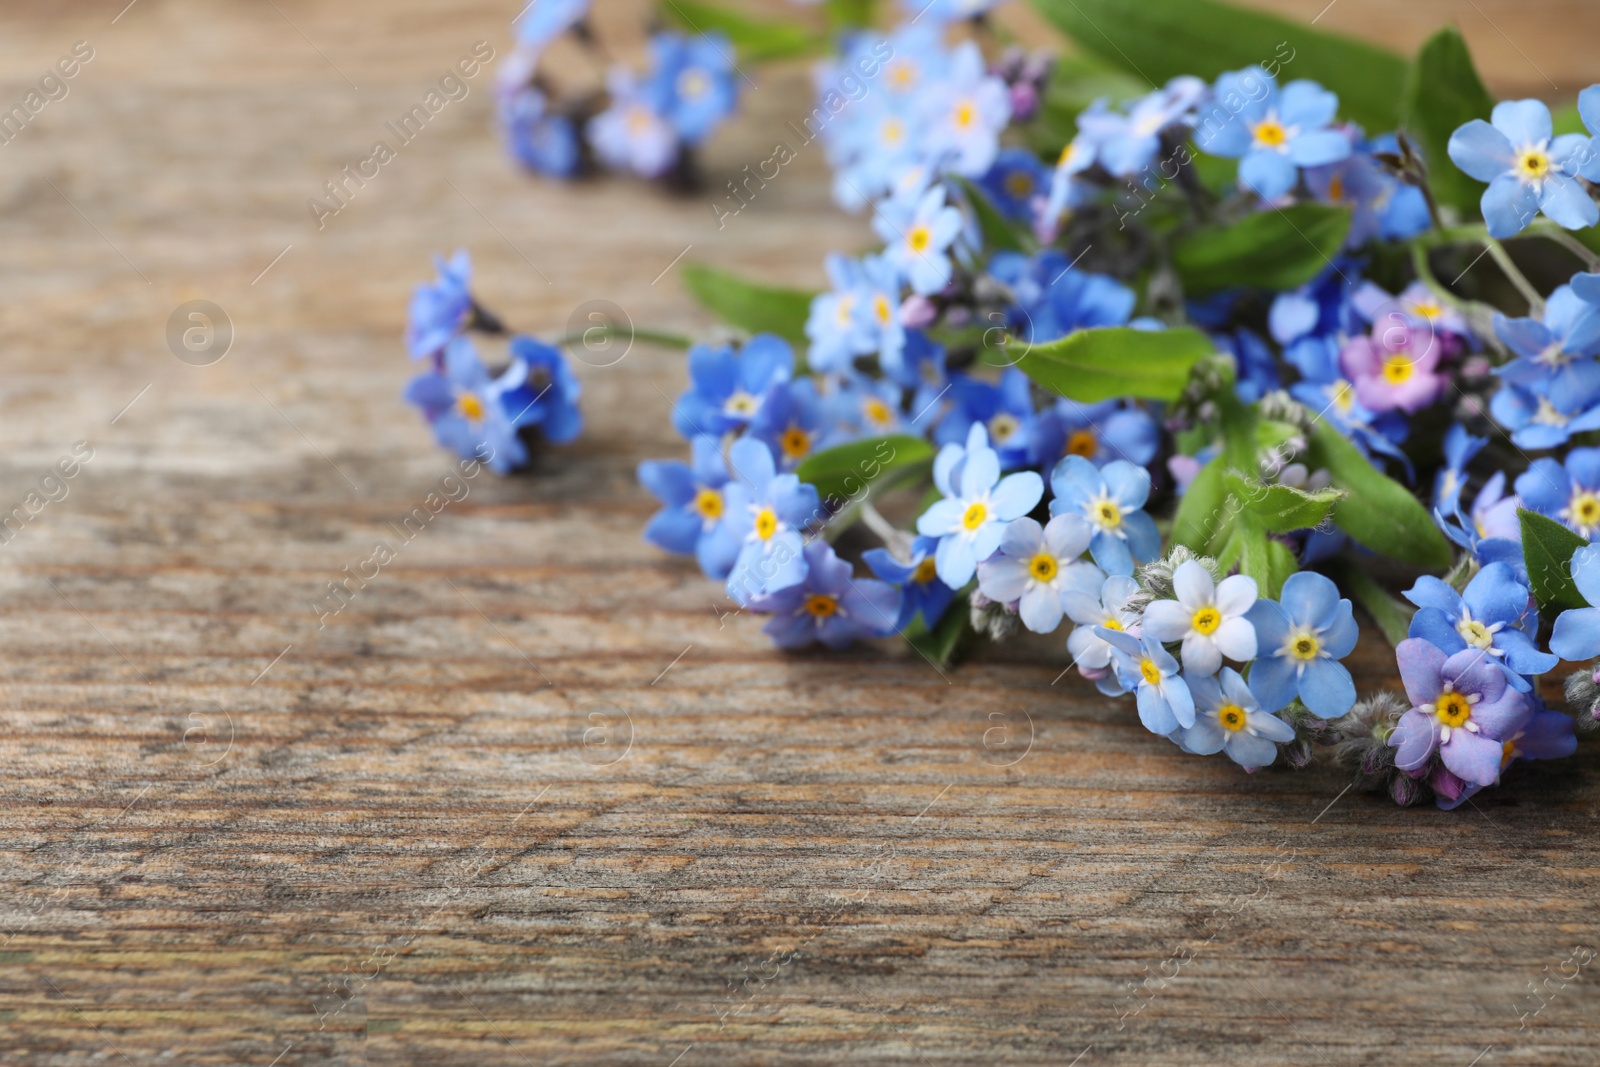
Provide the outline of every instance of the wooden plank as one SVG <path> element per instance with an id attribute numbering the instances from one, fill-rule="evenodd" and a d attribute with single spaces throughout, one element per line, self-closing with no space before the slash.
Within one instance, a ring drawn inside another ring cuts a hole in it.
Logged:
<path id="1" fill-rule="evenodd" d="M 0 888 L 0 1041 L 11 1063 L 359 1064 L 1052 1063 L 1594 1063 L 1596 995 L 1583 979 L 1529 1000 L 1578 945 L 1592 946 L 1600 856 L 1591 836 L 1596 790 L 1586 757 L 1529 775 L 1452 816 L 1347 793 L 1335 769 L 1241 775 L 1224 761 L 1189 758 L 1140 729 L 1130 708 L 1065 678 L 1059 641 L 1019 640 L 945 677 L 904 648 L 781 656 L 692 569 L 640 543 L 651 502 L 632 480 L 639 459 L 677 453 L 666 401 L 683 386 L 678 357 L 640 347 L 614 368 L 581 367 L 589 427 L 579 446 L 543 457 L 528 478 L 479 479 L 338 614 L 322 621 L 312 604 L 451 471 L 397 396 L 410 372 L 398 343 L 405 298 L 435 251 L 470 247 L 485 300 L 517 325 L 554 335 L 584 300 L 610 298 L 642 325 L 704 330 L 667 267 L 683 252 L 778 284 L 817 285 L 824 251 L 867 244 L 866 224 L 831 207 L 820 153 L 810 147 L 722 230 L 706 199 L 675 201 L 623 180 L 562 189 L 511 173 L 494 141 L 482 78 L 319 232 L 304 203 L 479 39 L 503 52 L 508 6 L 492 2 L 211 5 L 192 0 L 7 4 L 0 41 L 9 99 L 80 39 L 96 57 L 20 139 L 0 148 L 5 301 L 0 303 L 0 502 L 19 501 L 77 440 L 95 453 L 68 491 L 0 548 Z M 1568 92 L 1582 83 L 1590 5 L 1391 6 L 1340 0 L 1324 23 L 1409 45 L 1442 17 L 1460 17 L 1499 88 L 1533 81 L 1474 13 L 1494 20 Z M 725 178 L 767 155 L 806 93 L 803 69 L 762 72 L 747 115 L 712 147 L 710 172 Z M 196 368 L 172 358 L 163 335 L 174 307 L 202 297 L 222 305 L 238 332 L 227 359 Z M 1388 653 L 1371 641 L 1357 655 L 1365 685 L 1393 684 Z M 646 8 L 619 4 L 602 14 L 617 29 Z"/>

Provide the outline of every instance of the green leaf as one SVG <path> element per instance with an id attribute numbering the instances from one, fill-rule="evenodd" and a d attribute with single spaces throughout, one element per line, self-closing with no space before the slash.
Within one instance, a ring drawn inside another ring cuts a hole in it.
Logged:
<path id="1" fill-rule="evenodd" d="M 955 659 L 965 638 L 972 632 L 970 615 L 969 594 L 963 591 L 955 596 L 938 622 L 931 631 L 925 628 L 907 630 L 906 638 L 909 643 L 939 667 L 948 667 Z"/>
<path id="2" fill-rule="evenodd" d="M 1334 576 L 1340 589 L 1349 593 L 1352 599 L 1361 606 L 1378 626 L 1391 646 L 1396 646 L 1408 636 L 1410 622 L 1416 611 L 1415 607 L 1394 597 L 1369 575 L 1360 562 L 1346 560 L 1336 564 Z"/>
<path id="3" fill-rule="evenodd" d="M 1030 243 L 1013 223 L 1003 216 L 987 195 L 972 182 L 964 178 L 958 178 L 976 217 L 986 250 L 990 252 L 999 251 L 1026 252 Z"/>
<path id="4" fill-rule="evenodd" d="M 1089 403 L 1121 397 L 1132 397 L 1169 402 L 1179 399 L 1188 381 L 1191 369 L 1198 360 L 1214 352 L 1214 346 L 1203 332 L 1189 328 L 1150 331 L 1118 327 L 1079 330 L 1057 341 L 1028 345 L 1016 365 L 1038 384 L 1068 399 Z"/>
<path id="5" fill-rule="evenodd" d="M 1551 619 L 1561 611 L 1589 607 L 1588 603 L 1578 589 L 1570 573 L 1570 564 L 1573 554 L 1590 543 L 1562 524 L 1545 516 L 1519 508 L 1518 515 L 1521 526 L 1523 550 L 1532 592 L 1544 614 Z"/>
<path id="6" fill-rule="evenodd" d="M 1326 519 L 1336 503 L 1346 495 L 1341 490 L 1330 488 L 1309 492 L 1279 484 L 1268 485 L 1247 479 L 1238 472 L 1229 470 L 1224 478 L 1228 491 L 1239 503 L 1239 507 L 1252 523 L 1268 533 L 1286 533 L 1318 526 Z"/>
<path id="7" fill-rule="evenodd" d="M 806 343 L 805 326 L 815 293 L 763 286 L 748 282 L 734 275 L 703 264 L 690 262 L 683 267 L 683 280 L 690 292 L 705 308 L 722 321 L 752 333 L 771 332 L 801 347 Z"/>
<path id="8" fill-rule="evenodd" d="M 1236 286 L 1252 286 L 1280 290 L 1295 288 L 1311 280 L 1328 267 L 1342 247 L 1352 219 L 1349 209 L 1306 203 L 1285 208 L 1257 212 L 1227 227 L 1198 229 L 1173 243 L 1172 263 L 1189 295 L 1200 295 Z"/>
<path id="9" fill-rule="evenodd" d="M 1347 495 L 1333 506 L 1334 523 L 1362 545 L 1396 560 L 1439 572 L 1449 567 L 1453 555 L 1449 544 L 1433 522 L 1426 508 L 1409 489 L 1378 471 L 1362 453 L 1330 423 L 1319 419 L 1312 424 L 1309 467 L 1329 470 L 1335 487 L 1344 490 Z"/>
<path id="10" fill-rule="evenodd" d="M 890 436 L 850 442 L 816 453 L 802 462 L 796 471 L 800 481 L 813 485 L 824 500 L 854 498 L 866 488 L 894 473 L 932 460 L 935 448 L 925 439 L 909 436 Z"/>
<path id="11" fill-rule="evenodd" d="M 1225 464 L 1222 456 L 1209 461 L 1194 478 L 1179 502 L 1171 531 L 1171 540 L 1201 554 L 1209 554 L 1211 544 L 1225 524 L 1227 494 L 1224 482 Z"/>
<path id="12" fill-rule="evenodd" d="M 1466 44 L 1459 31 L 1452 27 L 1440 30 L 1425 42 L 1408 69 L 1401 121 L 1427 160 L 1431 190 L 1439 203 L 1452 205 L 1475 218 L 1484 186 L 1458 169 L 1448 157 L 1447 148 L 1451 133 L 1472 119 L 1489 119 L 1495 101 L 1478 76 Z"/>
<path id="13" fill-rule="evenodd" d="M 827 0 L 826 11 L 829 26 L 836 29 L 844 28 L 849 29 L 870 28 L 873 23 L 875 0 Z"/>
<path id="14" fill-rule="evenodd" d="M 1079 44 L 1082 49 L 1129 70 L 1155 86 L 1184 73 L 1210 79 L 1223 72 L 1260 64 L 1284 83 L 1301 78 L 1316 81 L 1339 95 L 1341 115 L 1375 131 L 1395 128 L 1406 71 L 1404 59 L 1394 53 L 1360 41 L 1322 31 L 1303 23 L 1213 0 L 1034 0 L 1035 6 Z"/>
<path id="15" fill-rule="evenodd" d="M 696 33 L 722 32 L 736 49 L 739 59 L 752 63 L 815 54 L 825 49 L 828 40 L 802 25 L 774 20 L 758 19 L 696 0 L 669 0 L 660 10 L 667 18 Z"/>

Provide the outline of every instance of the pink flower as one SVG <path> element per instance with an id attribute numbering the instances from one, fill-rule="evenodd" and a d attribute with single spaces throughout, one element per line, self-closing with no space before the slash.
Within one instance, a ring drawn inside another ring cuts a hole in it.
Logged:
<path id="1" fill-rule="evenodd" d="M 1381 412 L 1399 409 L 1411 414 L 1437 400 L 1445 386 L 1445 378 L 1436 372 L 1442 349 L 1431 331 L 1389 325 L 1374 329 L 1372 336 L 1356 337 L 1347 342 L 1340 354 L 1340 363 L 1345 374 L 1355 385 L 1357 401 L 1372 411 Z"/>

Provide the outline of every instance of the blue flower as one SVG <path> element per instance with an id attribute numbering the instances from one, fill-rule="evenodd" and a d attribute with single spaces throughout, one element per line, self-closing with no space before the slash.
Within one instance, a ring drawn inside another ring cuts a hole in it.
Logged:
<path id="1" fill-rule="evenodd" d="M 998 5 L 1003 0 L 904 0 L 904 6 L 916 16 L 926 14 L 941 22 L 950 22 L 973 19 L 979 17 Z"/>
<path id="2" fill-rule="evenodd" d="M 779 462 L 779 469 L 787 471 L 795 469 L 808 457 L 827 446 L 834 425 L 828 406 L 819 395 L 814 379 L 807 378 L 775 383 L 770 387 L 748 429 L 749 434 L 765 443 Z"/>
<path id="3" fill-rule="evenodd" d="M 1523 449 L 1543 449 L 1554 448 L 1566 443 L 1572 435 L 1600 429 L 1600 381 L 1591 382 L 1585 387 L 1580 379 L 1591 375 L 1584 374 L 1571 380 L 1564 392 L 1559 385 L 1565 376 L 1553 376 L 1524 385 L 1507 382 L 1491 398 L 1490 411 L 1495 420 L 1510 433 L 1513 443 Z"/>
<path id="4" fill-rule="evenodd" d="M 1278 601 L 1258 600 L 1248 615 L 1256 630 L 1259 651 L 1250 671 L 1249 684 L 1264 710 L 1276 712 L 1298 697 L 1305 706 L 1321 718 L 1335 718 L 1350 710 L 1357 696 L 1350 671 L 1339 662 L 1353 650 L 1359 636 L 1349 600 L 1340 598 L 1334 582 L 1317 572 L 1303 571 L 1291 575 L 1285 582 Z"/>
<path id="5" fill-rule="evenodd" d="M 1467 483 L 1466 466 L 1488 443 L 1488 439 L 1471 435 L 1461 423 L 1453 423 L 1446 433 L 1444 441 L 1444 452 L 1445 464 L 1437 473 L 1434 489 L 1434 507 L 1437 511 L 1447 513 L 1458 509 L 1462 490 Z"/>
<path id="6" fill-rule="evenodd" d="M 1515 488 L 1525 507 L 1562 522 L 1581 536 L 1592 541 L 1600 534 L 1600 448 L 1574 448 L 1567 455 L 1564 465 L 1549 458 L 1536 459 L 1516 480 Z"/>
<path id="7" fill-rule="evenodd" d="M 1523 230 L 1540 211 L 1566 229 L 1575 229 L 1594 225 L 1600 218 L 1600 211 L 1575 178 L 1589 140 L 1578 133 L 1554 138 L 1549 107 L 1537 100 L 1504 101 L 1494 106 L 1489 123 L 1477 118 L 1458 128 L 1449 139 L 1448 152 L 1453 162 L 1473 179 L 1489 183 L 1480 204 L 1491 237 L 1507 238 Z"/>
<path id="8" fill-rule="evenodd" d="M 1041 465 L 1052 465 L 1064 455 L 1079 455 L 1100 467 L 1117 458 L 1147 468 L 1156 458 L 1160 441 L 1160 429 L 1153 416 L 1135 403 L 1113 400 L 1090 405 L 1059 398 L 1055 403 L 1040 414 L 1036 433 L 1037 453 L 1035 459 Z"/>
<path id="9" fill-rule="evenodd" d="M 1084 328 L 1126 325 L 1136 303 L 1136 293 L 1110 277 L 1073 268 L 1064 254 L 1052 249 L 1033 257 L 1004 251 L 993 254 L 988 265 L 991 276 L 1011 287 L 1015 302 L 1006 323 L 1017 337 L 1030 344 L 1052 341 Z"/>
<path id="10" fill-rule="evenodd" d="M 578 403 L 582 386 L 559 350 L 530 337 L 520 335 L 512 338 L 509 347 L 511 363 L 501 380 L 501 404 L 515 427 L 537 427 L 542 437 L 551 444 L 565 444 L 575 439 L 582 430 L 582 418 Z"/>
<path id="11" fill-rule="evenodd" d="M 501 112 L 501 118 L 509 151 L 517 162 L 533 171 L 557 178 L 568 178 L 577 174 L 582 159 L 577 130 L 570 117 L 549 110 L 546 98 L 536 89 L 530 88 L 511 98 Z"/>
<path id="12" fill-rule="evenodd" d="M 974 423 L 965 446 L 947 443 L 934 459 L 934 481 L 944 498 L 930 506 L 917 521 L 918 532 L 925 536 L 939 538 L 935 564 L 939 578 L 955 590 L 970 582 L 978 563 L 998 550 L 1008 524 L 1028 513 L 1043 497 L 1043 481 L 1037 473 L 1024 471 L 1001 478 L 999 457 L 990 446 L 982 423 Z"/>
<path id="13" fill-rule="evenodd" d="M 989 73 L 977 43 L 966 40 L 955 47 L 943 77 L 927 89 L 922 99 L 924 130 L 923 148 L 930 158 L 959 175 L 975 179 L 984 174 L 994 162 L 999 148 L 999 136 L 1012 117 L 1011 95 L 1004 80 Z"/>
<path id="14" fill-rule="evenodd" d="M 985 427 L 989 441 L 1000 457 L 1002 469 L 1010 470 L 1029 464 L 1033 458 L 1035 417 L 1030 379 L 1015 367 L 1007 367 L 996 385 L 962 374 L 951 374 L 949 395 L 953 405 L 935 432 L 934 439 L 939 444 L 958 443 L 968 436 L 972 425 L 981 424 Z"/>
<path id="15" fill-rule="evenodd" d="M 514 20 L 518 45 L 541 48 L 584 19 L 588 12 L 591 0 L 534 0 Z"/>
<path id="16" fill-rule="evenodd" d="M 659 33 L 651 41 L 653 67 L 649 79 L 651 93 L 665 101 L 664 114 L 682 141 L 690 145 L 702 143 L 723 119 L 733 112 L 737 102 L 737 81 L 727 38 L 719 33 L 691 37 L 673 33 Z"/>
<path id="17" fill-rule="evenodd" d="M 1358 248 L 1374 238 L 1403 239 L 1412 237 L 1432 227 L 1432 218 L 1420 188 L 1402 182 L 1382 167 L 1373 156 L 1374 152 L 1397 153 L 1398 146 L 1392 133 L 1357 146 L 1350 156 L 1334 164 L 1306 169 L 1304 175 L 1307 186 L 1318 200 L 1352 210 L 1352 222 L 1344 243 L 1347 249 Z"/>
<path id="18" fill-rule="evenodd" d="M 1600 607 L 1590 607 L 1566 610 L 1557 617 L 1550 643 L 1551 651 L 1562 660 L 1579 662 L 1600 656 Z M 1579 591 L 1590 605 L 1600 605 L 1600 545 L 1590 545 L 1575 552 L 1569 563 L 1570 574 Z"/>
<path id="19" fill-rule="evenodd" d="M 922 536 L 912 540 L 910 558 L 903 562 L 897 559 L 886 548 L 874 548 L 863 553 L 863 559 L 878 577 L 901 589 L 903 596 L 902 611 L 894 626 L 903 630 L 919 614 L 925 627 L 931 630 L 938 622 L 950 604 L 955 594 L 951 588 L 938 578 L 935 555 L 939 539 Z"/>
<path id="20" fill-rule="evenodd" d="M 1091 534 L 1085 522 L 1076 516 L 1057 516 L 1044 526 L 1026 515 L 1008 525 L 996 555 L 978 564 L 979 591 L 999 603 L 1018 603 L 1020 620 L 1026 628 L 1037 633 L 1051 633 L 1061 624 L 1066 596 L 1074 592 L 1092 594 L 1101 590 L 1106 576 L 1095 565 L 1081 561 Z"/>
<path id="21" fill-rule="evenodd" d="M 1233 575 L 1216 584 L 1205 566 L 1193 559 L 1181 563 L 1173 572 L 1174 599 L 1153 600 L 1144 608 L 1141 633 L 1166 643 L 1181 641 L 1184 670 L 1191 675 L 1212 675 L 1220 668 L 1224 656 L 1239 662 L 1249 661 L 1257 656 L 1257 633 L 1248 616 L 1259 596 L 1255 580 L 1245 575 Z"/>
<path id="22" fill-rule="evenodd" d="M 889 261 L 906 276 L 913 290 L 924 295 L 939 292 L 949 283 L 953 268 L 948 250 L 963 228 L 962 216 L 957 209 L 946 204 L 946 194 L 943 185 L 935 185 L 919 195 L 914 202 L 907 198 L 895 198 L 881 203 L 874 218 L 874 229 L 887 244 L 886 255 Z"/>
<path id="23" fill-rule="evenodd" d="M 847 438 L 886 436 L 906 431 L 901 411 L 904 390 L 892 381 L 853 376 L 841 381 L 833 393 L 825 399 L 835 429 L 828 436 L 841 435 Z"/>
<path id="24" fill-rule="evenodd" d="M 1222 751 L 1242 767 L 1255 768 L 1271 765 L 1277 755 L 1277 744 L 1294 740 L 1294 729 L 1276 716 L 1260 709 L 1256 698 L 1237 671 L 1224 667 L 1218 677 L 1195 677 L 1185 674 L 1197 711 L 1194 724 L 1179 736 L 1179 743 L 1188 751 L 1204 755 Z"/>
<path id="25" fill-rule="evenodd" d="M 1314 82 L 1302 80 L 1289 83 L 1280 91 L 1274 79 L 1258 66 L 1219 76 L 1214 95 L 1218 105 L 1203 117 L 1195 139 L 1201 150 L 1217 156 L 1240 159 L 1239 182 L 1265 200 L 1275 200 L 1289 193 L 1298 181 L 1299 168 L 1328 165 L 1348 157 L 1353 149 L 1349 137 L 1332 127 L 1338 108 L 1337 96 Z"/>
<path id="26" fill-rule="evenodd" d="M 759 413 L 764 398 L 774 384 L 788 381 L 793 376 L 794 356 L 788 343 L 775 335 L 757 334 L 749 339 L 737 354 L 731 346 L 694 345 L 687 354 L 691 386 L 680 398 L 674 409 L 674 425 L 686 439 L 701 434 L 720 435 L 741 430 Z"/>
<path id="27" fill-rule="evenodd" d="M 1041 242 L 1053 241 L 1068 211 L 1086 202 L 1092 194 L 1092 189 L 1084 175 L 1095 164 L 1097 147 L 1093 140 L 1081 133 L 1064 147 L 1052 172 L 1049 192 L 1044 206 L 1035 220 L 1035 231 Z"/>
<path id="28" fill-rule="evenodd" d="M 645 539 L 670 552 L 695 555 L 705 575 L 721 581 L 728 576 L 740 547 L 727 533 L 724 525 L 725 499 L 723 488 L 730 478 L 717 438 L 699 435 L 691 441 L 692 461 L 689 465 L 678 461 L 647 461 L 640 464 L 637 474 L 641 483 L 665 505 L 654 517 L 645 530 Z"/>
<path id="29" fill-rule="evenodd" d="M 755 597 L 748 606 L 752 611 L 774 615 L 762 630 L 781 648 L 798 648 L 817 641 L 834 650 L 848 647 L 855 639 L 886 636 L 894 632 L 901 609 L 901 594 L 886 582 L 870 579 L 854 579 L 850 564 L 839 559 L 830 545 L 818 540 L 804 547 L 804 577 L 801 582 Z"/>
<path id="30" fill-rule="evenodd" d="M 794 474 L 778 474 L 771 453 L 763 443 L 752 438 L 740 438 L 729 449 L 729 465 L 735 478 L 725 486 L 725 534 L 740 546 L 727 582 L 728 594 L 743 607 L 755 598 L 794 586 L 806 578 L 807 561 L 803 553 L 802 531 L 821 515 L 816 488 L 800 482 Z"/>
<path id="31" fill-rule="evenodd" d="M 493 379 L 482 363 L 469 339 L 460 335 L 448 343 L 444 356 L 442 372 L 425 372 L 410 381 L 404 398 L 418 406 L 433 428 L 438 443 L 463 458 L 477 458 L 501 475 L 527 464 L 529 456 L 502 401 L 505 381 Z"/>
<path id="32" fill-rule="evenodd" d="M 1137 708 L 1142 724 L 1156 735 L 1170 737 L 1181 729 L 1193 726 L 1196 720 L 1196 708 L 1190 685 L 1180 673 L 1177 662 L 1153 636 L 1137 638 L 1126 632 L 1100 626 L 1095 629 L 1096 635 L 1112 646 L 1119 679 L 1125 689 L 1135 691 Z"/>
<path id="33" fill-rule="evenodd" d="M 1161 145 L 1161 134 L 1170 127 L 1190 125 L 1195 108 L 1209 92 L 1209 86 L 1201 79 L 1191 76 L 1179 76 L 1168 81 L 1164 87 L 1152 91 L 1129 105 L 1126 116 L 1103 106 L 1092 106 L 1079 116 L 1078 127 L 1095 143 L 1098 161 L 1111 175 L 1126 178 L 1146 170 L 1155 160 Z"/>
<path id="34" fill-rule="evenodd" d="M 1009 147 L 1000 150 L 993 165 L 978 183 L 1001 214 L 1012 221 L 1030 222 L 1034 213 L 1033 202 L 1042 197 L 1050 179 L 1050 171 L 1034 152 L 1023 148 Z"/>
<path id="35" fill-rule="evenodd" d="M 647 86 L 641 86 L 626 68 L 616 67 L 608 74 L 610 105 L 590 120 L 586 128 L 587 138 L 599 160 L 614 170 L 630 170 L 644 178 L 656 178 L 667 172 L 678 161 L 679 145 L 676 131 L 663 112 L 665 102 Z"/>
<path id="36" fill-rule="evenodd" d="M 1139 591 L 1138 583 L 1128 575 L 1113 575 L 1106 578 L 1099 590 L 1091 592 L 1075 589 L 1068 590 L 1063 597 L 1063 606 L 1067 615 L 1076 625 L 1068 637 L 1067 648 L 1081 675 L 1096 682 L 1097 688 L 1107 696 L 1116 696 L 1126 691 L 1116 671 L 1109 669 L 1113 662 L 1114 646 L 1099 635 L 1098 629 L 1102 627 L 1113 631 L 1132 632 L 1138 628 L 1140 613 L 1128 607 L 1130 599 Z"/>
<path id="37" fill-rule="evenodd" d="M 1593 394 L 1600 385 L 1600 367 L 1592 357 L 1600 352 L 1600 306 L 1580 298 L 1571 285 L 1561 285 L 1547 299 L 1543 321 L 1532 318 L 1510 318 L 1497 311 L 1494 318 L 1495 334 L 1519 357 L 1497 369 L 1506 380 L 1527 387 L 1550 381 L 1555 396 L 1566 397 L 1576 394 Z"/>
<path id="38" fill-rule="evenodd" d="M 814 297 L 806 326 L 810 366 L 818 371 L 843 372 L 852 368 L 856 356 L 876 354 L 886 371 L 900 363 L 907 333 L 899 318 L 900 277 L 896 268 L 884 255 L 871 256 L 859 261 L 834 254 L 827 258 L 826 267 L 833 289 Z"/>
<path id="39" fill-rule="evenodd" d="M 1532 689 L 1524 675 L 1537 675 L 1556 668 L 1558 657 L 1539 651 L 1524 628 L 1537 629 L 1537 618 L 1531 614 L 1528 588 L 1505 563 L 1492 563 L 1479 570 L 1460 595 L 1446 582 L 1430 575 L 1421 576 L 1405 596 L 1419 607 L 1411 622 L 1408 637 L 1425 639 L 1449 655 L 1471 647 L 1479 650 L 1504 672 L 1510 685 L 1523 693 Z"/>
<path id="40" fill-rule="evenodd" d="M 435 256 L 438 277 L 435 282 L 419 285 L 414 291 L 409 305 L 406 344 L 412 359 L 420 359 L 437 355 L 467 326 L 474 304 L 469 288 L 472 270 L 469 256 L 465 250 L 458 250 L 450 260 Z"/>
<path id="41" fill-rule="evenodd" d="M 1151 560 L 1160 552 L 1160 536 L 1154 520 L 1142 510 L 1150 492 L 1151 480 L 1148 471 L 1124 460 L 1114 460 L 1099 468 L 1079 455 L 1068 455 L 1059 462 L 1050 476 L 1054 498 L 1050 504 L 1051 515 L 1076 514 L 1086 519 L 1093 532 L 1089 548 L 1096 563 L 1109 574 L 1131 574 L 1136 561 L 1141 563 Z"/>
<path id="42" fill-rule="evenodd" d="M 904 335 L 905 345 L 898 359 L 883 362 L 883 370 L 888 377 L 914 393 L 908 410 L 912 413 L 911 425 L 923 430 L 939 422 L 949 405 L 941 402 L 948 395 L 950 384 L 946 368 L 946 350 L 920 330 L 907 330 Z"/>
<path id="43" fill-rule="evenodd" d="M 1435 509 L 1435 521 L 1452 541 L 1472 553 L 1480 563 L 1505 562 L 1518 572 L 1519 580 L 1527 580 L 1525 564 L 1520 542 L 1520 521 L 1516 515 L 1521 501 L 1514 495 L 1504 496 L 1505 472 L 1499 470 L 1490 476 L 1474 499 L 1469 512 L 1464 513 L 1459 502 L 1451 514 Z"/>

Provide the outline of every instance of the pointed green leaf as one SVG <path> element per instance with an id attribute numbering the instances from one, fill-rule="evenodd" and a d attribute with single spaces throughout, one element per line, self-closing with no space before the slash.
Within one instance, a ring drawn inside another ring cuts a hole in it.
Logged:
<path id="1" fill-rule="evenodd" d="M 1210 554 L 1210 547 L 1220 531 L 1225 528 L 1227 513 L 1227 494 L 1224 482 L 1225 465 L 1222 456 L 1211 460 L 1193 479 L 1179 502 L 1171 531 L 1171 540 L 1200 554 Z"/>
<path id="2" fill-rule="evenodd" d="M 683 267 L 684 283 L 694 297 L 721 321 L 752 333 L 767 332 L 775 334 L 798 346 L 806 345 L 805 326 L 815 294 L 802 291 L 763 286 L 748 282 L 730 273 L 692 261 Z"/>
<path id="3" fill-rule="evenodd" d="M 1578 589 L 1570 573 L 1570 562 L 1576 550 L 1587 546 L 1589 542 L 1559 522 L 1525 509 L 1518 508 L 1523 549 L 1532 592 L 1542 612 L 1551 619 L 1561 611 L 1589 607 L 1588 603 Z"/>
<path id="4" fill-rule="evenodd" d="M 1396 126 L 1406 69 L 1404 60 L 1392 52 L 1293 20 L 1213 0 L 1034 0 L 1035 6 L 1076 41 L 1081 48 L 1159 85 L 1178 75 L 1191 74 L 1206 78 L 1252 65 L 1262 65 L 1282 83 L 1308 78 L 1339 94 L 1341 117 L 1355 120 L 1374 132 Z"/>
<path id="5" fill-rule="evenodd" d="M 1173 243 L 1172 262 L 1188 294 L 1201 295 L 1236 286 L 1250 286 L 1281 290 L 1295 288 L 1309 281 L 1327 268 L 1341 249 L 1352 220 L 1349 209 L 1308 203 L 1284 208 L 1259 211 L 1228 227 L 1199 229 Z"/>
<path id="6" fill-rule="evenodd" d="M 1189 328 L 1152 331 L 1120 327 L 1079 330 L 1057 341 L 1029 345 L 1015 365 L 1042 386 L 1066 398 L 1087 404 L 1126 396 L 1169 402 L 1177 400 L 1188 382 L 1190 370 L 1199 359 L 1214 352 L 1214 346 L 1203 332 Z"/>
<path id="7" fill-rule="evenodd" d="M 918 464 L 931 462 L 935 447 L 923 438 L 908 436 L 889 436 L 851 442 L 816 453 L 802 462 L 796 471 L 800 481 L 814 485 L 822 499 L 854 499 L 865 489 L 890 475 Z"/>
<path id="8" fill-rule="evenodd" d="M 1309 464 L 1313 469 L 1327 469 L 1332 475 L 1333 485 L 1347 494 L 1333 506 L 1334 523 L 1359 543 L 1394 560 L 1441 572 L 1451 564 L 1452 550 L 1423 504 L 1409 489 L 1380 472 L 1355 446 L 1327 421 L 1318 420 L 1312 424 Z"/>
<path id="9" fill-rule="evenodd" d="M 1439 203 L 1452 205 L 1475 218 L 1484 186 L 1458 169 L 1448 157 L 1447 148 L 1451 133 L 1472 119 L 1488 119 L 1495 102 L 1477 74 L 1465 41 L 1457 29 L 1448 27 L 1437 32 L 1425 42 L 1408 69 L 1401 121 L 1427 160 L 1431 190 Z"/>
<path id="10" fill-rule="evenodd" d="M 753 63 L 820 53 L 827 45 L 827 39 L 802 25 L 770 19 L 760 19 L 695 0 L 670 0 L 661 9 L 661 13 L 684 28 L 699 34 L 719 32 L 726 36 L 737 52 L 740 60 Z"/>
<path id="11" fill-rule="evenodd" d="M 1316 527 L 1326 519 L 1336 503 L 1346 495 L 1341 490 L 1330 488 L 1309 492 L 1279 484 L 1268 485 L 1247 479 L 1237 471 L 1228 471 L 1225 478 L 1227 489 L 1238 500 L 1241 509 L 1255 524 L 1268 533 L 1286 533 Z"/>

